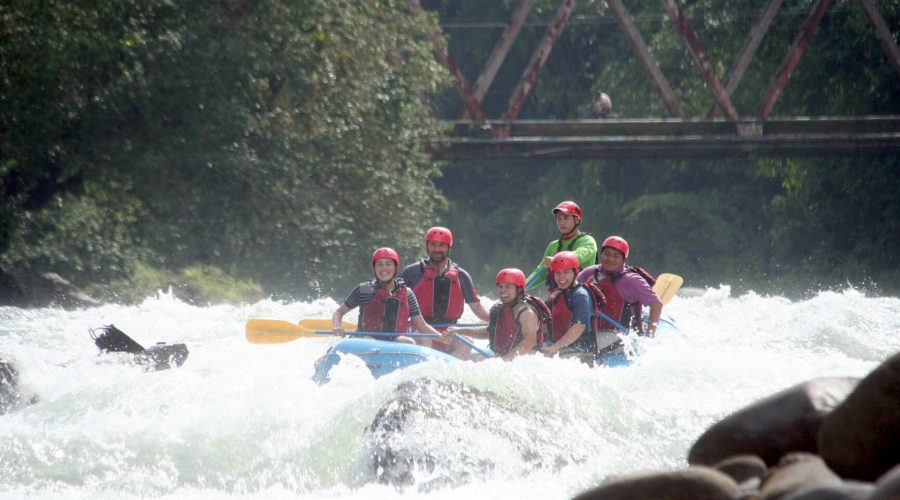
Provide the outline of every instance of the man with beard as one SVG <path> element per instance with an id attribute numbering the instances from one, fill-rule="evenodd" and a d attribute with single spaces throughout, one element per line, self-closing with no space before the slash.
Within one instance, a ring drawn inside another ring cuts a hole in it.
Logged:
<path id="1" fill-rule="evenodd" d="M 344 315 L 352 309 L 359 306 L 358 332 L 386 332 L 399 334 L 386 340 L 415 344 L 415 340 L 402 334 L 408 332 L 410 324 L 416 331 L 426 333 L 438 333 L 423 320 L 415 295 L 397 276 L 400 263 L 399 255 L 392 248 L 382 247 L 374 252 L 371 260 L 375 279 L 362 283 L 354 288 L 332 316 L 333 330 L 336 335 L 343 335 L 342 320 Z"/>
<path id="2" fill-rule="evenodd" d="M 552 273 L 548 271 L 552 257 L 562 251 L 571 251 L 576 253 L 581 269 L 597 263 L 597 244 L 593 236 L 580 230 L 580 226 L 583 215 L 582 211 L 578 205 L 572 201 L 562 201 L 551 211 L 555 216 L 557 227 L 562 236 L 558 239 L 551 241 L 546 248 L 541 262 L 528 277 L 526 281 L 528 291 L 544 283 L 552 290 L 556 288 Z M 542 275 L 546 275 L 546 279 L 540 279 Z"/>
<path id="3" fill-rule="evenodd" d="M 421 313 L 428 324 L 456 324 L 462 315 L 466 304 L 481 321 L 488 321 L 490 316 L 482 304 L 469 274 L 449 259 L 449 253 L 453 243 L 452 233 L 446 227 L 432 227 L 427 231 L 425 239 L 428 258 L 408 266 L 401 275 L 404 282 L 413 290 L 418 301 Z M 446 353 L 449 348 L 447 344 L 441 341 L 433 341 L 431 346 Z"/>

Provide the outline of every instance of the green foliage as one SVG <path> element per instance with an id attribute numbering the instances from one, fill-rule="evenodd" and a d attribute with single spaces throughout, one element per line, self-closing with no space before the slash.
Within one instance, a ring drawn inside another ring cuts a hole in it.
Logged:
<path id="1" fill-rule="evenodd" d="M 0 283 L 11 277 L 25 284 L 43 272 L 54 271 L 95 293 L 123 300 L 139 300 L 152 290 L 173 286 L 190 301 L 253 300 L 260 286 L 278 296 L 308 297 L 343 291 L 370 275 L 369 256 L 376 246 L 394 246 L 408 263 L 422 254 L 421 232 L 438 219 L 456 232 L 453 254 L 484 288 L 501 266 L 533 267 L 549 240 L 559 237 L 549 210 L 562 199 L 574 199 L 586 210 L 583 228 L 599 238 L 618 233 L 632 242 L 634 265 L 683 274 L 694 285 L 741 282 L 744 287 L 812 287 L 875 282 L 885 290 L 896 290 L 899 254 L 898 157 L 735 159 L 516 160 L 434 163 L 423 153 L 425 143 L 441 136 L 435 117 L 458 118 L 463 107 L 431 50 L 438 17 L 445 26 L 451 54 L 473 84 L 518 1 L 436 0 L 422 2 L 432 15 L 413 9 L 406 0 L 188 3 L 91 0 L 76 3 L 52 0 L 0 4 L 0 244 Z M 592 94 L 601 89 L 612 97 L 614 113 L 623 118 L 664 117 L 668 114 L 604 1 L 580 1 L 520 114 L 520 118 L 586 118 Z M 857 3 L 837 2 L 829 11 L 776 106 L 775 115 L 851 115 L 900 113 L 900 84 Z M 625 3 L 688 117 L 705 117 L 713 98 L 659 2 Z M 728 72 L 758 14 L 762 2 L 704 0 L 681 6 L 720 80 Z M 741 114 L 752 116 L 813 2 L 784 5 L 732 100 Z M 482 104 L 489 116 L 499 117 L 560 3 L 538 0 Z M 878 1 L 888 27 L 900 26 L 900 3 Z"/>
<path id="2" fill-rule="evenodd" d="M 133 262 L 135 272 L 131 276 L 102 283 L 97 283 L 87 287 L 89 295 L 107 301 L 130 302 L 138 302 L 149 296 L 161 291 L 165 292 L 170 290 L 180 299 L 194 304 L 229 303 L 253 303 L 266 297 L 261 285 L 251 279 L 236 278 L 234 269 L 229 274 L 214 266 L 197 265 L 174 271 L 153 267 L 143 262 Z"/>
<path id="3" fill-rule="evenodd" d="M 174 4 L 165 0 L 134 3 L 95 0 L 76 4 L 57 1 L 0 5 L 4 21 L 0 43 L 0 105 L 4 110 L 0 131 L 0 185 L 4 193 L 0 205 L 2 270 L 56 271 L 81 284 L 137 275 L 137 261 L 146 260 L 155 268 L 177 270 L 206 263 L 238 276 L 255 276 L 272 292 L 303 297 L 330 291 L 367 276 L 370 250 L 386 244 L 409 250 L 419 238 L 417 225 L 399 224 L 414 211 L 424 221 L 445 202 L 433 184 L 441 172 L 422 152 L 425 140 L 440 135 L 426 97 L 447 85 L 446 75 L 430 51 L 434 20 L 399 0 L 364 2 L 228 2 Z M 121 203 L 97 216 L 105 200 L 92 199 L 107 190 Z"/>

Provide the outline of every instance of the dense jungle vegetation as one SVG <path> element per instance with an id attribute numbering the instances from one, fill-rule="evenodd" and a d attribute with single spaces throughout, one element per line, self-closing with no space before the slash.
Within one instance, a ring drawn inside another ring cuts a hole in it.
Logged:
<path id="1" fill-rule="evenodd" d="M 681 273 L 692 286 L 731 284 L 734 289 L 794 294 L 849 284 L 895 295 L 900 287 L 900 163 L 899 155 L 760 158 L 434 161 L 425 148 L 443 132 L 438 120 L 459 118 L 463 110 L 448 74 L 432 54 L 432 33 L 443 30 L 451 53 L 471 82 L 478 75 L 517 2 L 513 0 L 425 0 L 423 13 L 404 0 L 176 3 L 165 0 L 68 2 L 52 0 L 0 4 L 0 300 L 25 305 L 41 274 L 53 271 L 103 300 L 133 301 L 173 285 L 179 297 L 200 302 L 253 300 L 265 296 L 308 298 L 324 294 L 338 297 L 370 275 L 369 257 L 376 246 L 394 246 L 408 263 L 423 255 L 422 234 L 432 224 L 448 225 L 457 235 L 453 255 L 487 294 L 497 268 L 511 266 L 531 268 L 556 232 L 550 210 L 561 199 L 575 199 L 586 212 L 584 228 L 598 238 L 617 233 L 632 242 L 632 262 L 653 271 Z M 612 96 L 614 115 L 624 118 L 666 117 L 666 111 L 603 1 L 582 1 L 551 55 L 519 118 L 586 118 L 592 96 L 600 89 Z M 899 80 L 856 1 L 834 1 L 772 115 L 813 116 L 900 114 Z M 704 117 L 713 100 L 659 2 L 625 2 L 689 118 Z M 681 5 L 721 79 L 726 74 L 765 1 L 703 0 Z M 733 99 L 740 113 L 751 116 L 813 2 L 786 1 Z M 539 0 L 482 105 L 489 116 L 499 117 L 527 61 L 555 15 L 558 1 Z M 900 30 L 900 3 L 875 1 L 896 39 Z"/>

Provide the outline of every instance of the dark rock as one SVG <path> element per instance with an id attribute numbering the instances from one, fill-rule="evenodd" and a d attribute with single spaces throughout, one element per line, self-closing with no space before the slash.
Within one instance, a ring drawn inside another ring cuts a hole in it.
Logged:
<path id="1" fill-rule="evenodd" d="M 831 469 L 843 477 L 865 481 L 873 481 L 900 462 L 900 352 L 887 360 L 863 379 L 846 399 L 828 415 L 823 420 L 818 433 L 818 446 L 822 457 Z"/>
<path id="2" fill-rule="evenodd" d="M 846 397 L 855 386 L 859 379 L 853 378 L 819 378 L 797 385 L 763 399 L 728 416 L 712 426 L 698 438 L 689 451 L 688 462 L 692 465 L 710 465 L 735 455 L 748 454 L 757 455 L 769 466 L 775 465 L 783 455 L 792 451 L 817 451 L 816 435 L 822 418 Z"/>
<path id="3" fill-rule="evenodd" d="M 742 491 L 749 493 L 756 491 L 761 484 L 763 479 L 768 473 L 768 469 L 764 461 L 756 455 L 737 455 L 728 458 L 713 465 L 712 468 L 721 472 L 729 476 L 740 486 Z"/>
<path id="4" fill-rule="evenodd" d="M 597 487 L 577 495 L 575 500 L 619 500 L 624 499 L 637 500 L 729 500 L 742 497 L 742 492 L 738 485 L 728 476 L 711 468 L 697 466 L 673 471 L 642 471 L 610 478 Z"/>
<path id="5" fill-rule="evenodd" d="M 772 469 L 761 485 L 757 499 L 762 500 L 779 500 L 784 499 L 793 494 L 812 487 L 837 486 L 842 484 L 841 478 L 831 471 L 819 456 L 808 453 L 791 453 L 784 456 L 777 466 Z"/>
<path id="6" fill-rule="evenodd" d="M 21 307 L 59 307 L 70 309 L 100 306 L 101 302 L 93 298 L 59 275 L 52 272 L 37 274 L 16 274 L 0 273 L 0 304 Z"/>
<path id="7" fill-rule="evenodd" d="M 0 416 L 20 408 L 26 405 L 35 403 L 38 399 L 36 395 L 27 395 L 20 384 L 19 373 L 12 361 L 0 353 Z"/>
<path id="8" fill-rule="evenodd" d="M 101 353 L 119 352 L 132 354 L 134 361 L 146 370 L 162 370 L 181 366 L 188 356 L 189 352 L 185 344 L 168 344 L 160 342 L 149 348 L 145 348 L 113 325 L 107 325 L 96 330 L 90 330 L 90 334 Z"/>
<path id="9" fill-rule="evenodd" d="M 874 485 L 870 483 L 866 483 L 850 481 L 846 481 L 837 485 L 824 485 L 807 488 L 785 497 L 785 500 L 867 500 L 875 489 Z"/>
<path id="10" fill-rule="evenodd" d="M 875 484 L 876 488 L 868 500 L 895 500 L 900 499 L 900 464 L 898 464 L 878 479 Z"/>

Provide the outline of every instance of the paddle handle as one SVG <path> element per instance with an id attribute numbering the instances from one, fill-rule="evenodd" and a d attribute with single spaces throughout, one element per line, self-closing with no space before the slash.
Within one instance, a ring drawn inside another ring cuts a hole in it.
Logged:
<path id="1" fill-rule="evenodd" d="M 627 334 L 629 330 L 612 318 L 601 311 L 598 311 L 598 316 L 605 320 L 609 322 L 623 332 Z"/>
<path id="2" fill-rule="evenodd" d="M 412 338 L 439 338 L 443 336 L 438 334 L 428 333 L 419 333 L 415 332 L 405 333 L 375 332 L 360 332 L 345 332 L 345 336 L 387 337 L 405 336 Z M 492 353 L 482 350 L 466 338 L 458 334 L 453 334 L 456 338 L 486 358 L 492 357 Z M 333 330 L 317 330 L 316 333 L 321 334 L 333 334 Z"/>
<path id="3" fill-rule="evenodd" d="M 356 336 L 379 337 L 391 337 L 404 336 L 412 338 L 438 338 L 442 337 L 441 335 L 432 333 L 419 333 L 415 332 L 407 333 L 377 332 L 364 332 L 356 331 L 354 332 L 345 332 L 343 336 Z M 316 330 L 316 334 L 329 335 L 334 333 L 333 330 Z"/>
<path id="4" fill-rule="evenodd" d="M 538 273 L 534 275 L 532 279 L 527 282 L 525 288 L 527 290 L 546 273 L 546 268 L 542 267 L 538 272 Z"/>
<path id="5" fill-rule="evenodd" d="M 457 334 L 453 334 L 457 339 L 465 344 L 478 353 L 486 358 L 490 358 L 494 356 L 489 352 L 483 350 L 478 347 L 472 342 L 464 336 Z"/>
<path id="6" fill-rule="evenodd" d="M 461 327 L 483 327 L 488 325 L 484 323 L 470 323 L 466 324 L 448 323 L 439 323 L 435 324 L 428 324 L 434 328 L 438 328 Z"/>

